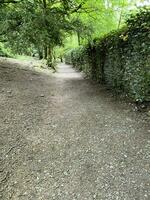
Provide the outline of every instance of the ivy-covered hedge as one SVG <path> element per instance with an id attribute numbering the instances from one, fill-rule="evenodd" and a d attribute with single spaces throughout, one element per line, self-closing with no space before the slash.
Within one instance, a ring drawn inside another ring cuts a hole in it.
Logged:
<path id="1" fill-rule="evenodd" d="M 111 33 L 100 39 L 96 39 L 91 43 L 83 47 L 78 48 L 73 50 L 66 55 L 66 62 L 71 64 L 78 69 L 84 71 L 88 76 L 97 81 L 106 84 L 117 91 L 126 93 L 131 98 L 136 101 L 150 101 L 150 10 L 145 9 L 134 15 L 132 15 L 127 21 L 127 26 L 121 30 Z"/>

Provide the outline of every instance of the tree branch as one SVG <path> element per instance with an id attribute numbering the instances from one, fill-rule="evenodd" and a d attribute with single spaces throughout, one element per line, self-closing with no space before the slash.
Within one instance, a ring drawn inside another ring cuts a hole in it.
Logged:
<path id="1" fill-rule="evenodd" d="M 18 1 L 12 0 L 8 1 L 10 0 L 5 1 L 3 0 L 1 2 L 0 0 L 0 4 L 5 4 L 14 3 L 18 3 Z"/>

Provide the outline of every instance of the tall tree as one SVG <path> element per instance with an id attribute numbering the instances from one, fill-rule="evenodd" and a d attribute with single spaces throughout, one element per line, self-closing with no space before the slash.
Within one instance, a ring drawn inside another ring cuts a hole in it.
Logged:
<path id="1" fill-rule="evenodd" d="M 39 52 L 41 58 L 42 51 L 44 53 L 44 57 L 51 62 L 51 54 L 53 47 L 57 45 L 61 45 L 62 43 L 64 32 L 70 32 L 73 28 L 70 19 L 70 15 L 75 12 L 79 11 L 82 6 L 80 2 L 69 0 L 59 0 L 61 1 L 55 0 L 25 0 L 19 1 L 3 1 L 3 5 L 0 9 L 1 13 L 0 20 L 1 21 L 0 28 L 1 26 L 0 32 L 1 40 L 6 40 L 11 47 L 17 52 L 26 51 L 27 48 L 32 47 L 36 48 Z"/>

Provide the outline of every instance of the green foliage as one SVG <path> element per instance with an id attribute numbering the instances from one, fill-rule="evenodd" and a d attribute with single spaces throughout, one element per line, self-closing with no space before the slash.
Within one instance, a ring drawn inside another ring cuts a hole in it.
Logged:
<path id="1" fill-rule="evenodd" d="M 65 47 L 71 46 L 71 48 L 75 48 L 77 45 L 80 46 L 85 45 L 85 44 L 90 42 L 96 37 L 100 38 L 101 37 L 109 33 L 114 30 L 118 29 L 124 26 L 127 15 L 132 12 L 132 13 L 136 12 L 137 8 L 136 3 L 140 2 L 140 0 L 131 0 L 133 1 L 125 0 L 98 0 L 100 1 L 94 0 L 85 0 L 81 10 L 78 12 L 73 14 L 72 17 L 72 22 L 76 22 L 74 28 L 73 36 L 69 36 L 69 38 L 65 43 Z M 76 36 L 76 44 L 73 40 L 73 43 L 69 41 L 73 39 L 71 38 L 75 38 Z"/>
<path id="2" fill-rule="evenodd" d="M 124 92 L 135 101 L 150 101 L 150 56 L 149 58 L 150 52 L 150 39 L 150 10 L 146 9 L 143 9 L 135 15 L 130 17 L 127 21 L 127 26 L 118 31 L 113 32 L 100 39 L 94 39 L 92 43 L 90 43 L 84 47 L 77 49 L 73 50 L 70 54 L 71 56 L 72 64 L 76 67 L 85 72 L 92 78 L 98 81 L 106 84 L 110 87 L 115 89 L 118 92 Z"/>
<path id="3" fill-rule="evenodd" d="M 64 40 L 68 35 L 66 33 L 77 35 L 77 39 L 80 46 L 90 41 L 95 37 L 99 37 L 117 28 L 118 24 L 122 24 L 122 16 L 128 6 L 132 4 L 127 0 L 98 0 L 100 1 L 94 0 L 64 0 L 60 1 L 56 0 L 0 0 L 0 41 L 5 42 L 12 48 L 14 52 L 19 53 L 31 54 L 33 50 L 38 52 L 40 57 L 42 57 L 43 52 L 46 48 L 50 48 L 53 50 L 54 47 L 63 44 Z M 44 57 L 47 57 L 46 52 Z"/>
<path id="4" fill-rule="evenodd" d="M 54 47 L 58 45 L 62 45 L 64 36 L 65 38 L 65 32 L 70 33 L 73 29 L 73 25 L 70 19 L 71 14 L 80 10 L 80 2 L 76 1 L 68 0 L 59 1 L 55 0 L 51 1 L 47 0 L 24 0 L 20 1 L 14 1 L 6 4 L 6 1 L 1 2 L 0 11 L 1 12 L 0 19 L 0 41 L 6 42 L 12 48 L 14 52 L 22 54 L 23 53 L 27 53 L 25 54 L 31 53 L 32 49 L 36 49 L 41 55 L 43 51 L 47 52 L 46 48 L 50 48 L 53 50 Z"/>
<path id="5" fill-rule="evenodd" d="M 9 49 L 5 48 L 3 44 L 1 42 L 0 45 L 0 56 L 3 57 L 12 57 L 12 54 Z"/>

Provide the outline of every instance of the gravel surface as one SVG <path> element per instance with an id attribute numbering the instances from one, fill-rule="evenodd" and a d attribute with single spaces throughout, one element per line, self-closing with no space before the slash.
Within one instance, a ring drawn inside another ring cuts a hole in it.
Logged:
<path id="1" fill-rule="evenodd" d="M 1 59 L 0 64 L 0 150 L 1 154 L 0 165 L 0 180 L 1 184 L 0 195 L 0 199 L 5 200 L 112 200 L 149 200 L 150 198 L 149 154 L 150 146 L 150 127 L 148 119 L 145 115 L 138 112 L 134 112 L 127 104 L 115 99 L 110 93 L 103 88 L 84 79 L 80 73 L 76 72 L 68 66 L 63 64 L 59 65 L 58 72 L 54 74 L 44 69 L 40 71 L 26 66 L 31 66 L 31 62 L 24 63 L 11 59 Z"/>

